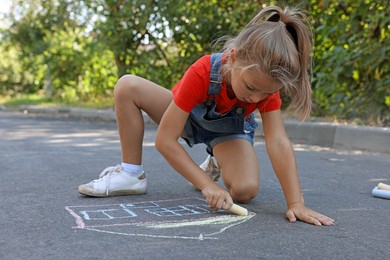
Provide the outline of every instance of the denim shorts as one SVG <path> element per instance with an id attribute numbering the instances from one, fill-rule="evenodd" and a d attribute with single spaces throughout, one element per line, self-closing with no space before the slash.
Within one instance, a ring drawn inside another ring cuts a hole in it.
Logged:
<path id="1" fill-rule="evenodd" d="M 254 116 L 255 115 L 251 114 L 245 119 L 244 126 L 244 133 L 240 134 L 236 134 L 222 135 L 218 136 L 213 139 L 207 144 L 210 150 L 216 145 L 222 142 L 234 139 L 240 138 L 248 140 L 253 146 L 254 142 L 254 137 L 255 129 L 257 128 L 258 124 L 255 120 Z"/>
<path id="2" fill-rule="evenodd" d="M 237 106 L 233 107 L 230 111 L 224 114 L 221 114 L 215 111 L 216 105 L 215 100 L 208 100 L 203 104 L 197 105 L 191 112 L 185 126 L 186 137 L 184 139 L 191 148 L 194 144 L 203 143 L 207 145 L 207 151 L 210 155 L 214 146 L 222 142 L 234 139 L 240 138 L 248 140 L 253 145 L 254 134 L 255 130 L 258 125 L 252 113 L 244 119 L 245 108 Z"/>

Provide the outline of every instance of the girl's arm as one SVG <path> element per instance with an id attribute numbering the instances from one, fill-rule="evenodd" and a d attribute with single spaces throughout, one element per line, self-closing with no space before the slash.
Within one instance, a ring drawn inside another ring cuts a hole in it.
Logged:
<path id="1" fill-rule="evenodd" d="M 274 171 L 280 183 L 286 199 L 288 209 L 286 215 L 286 216 L 290 222 L 295 222 L 297 218 L 302 221 L 316 225 L 333 225 L 334 220 L 318 213 L 305 207 L 300 185 L 295 157 L 293 149 L 285 130 L 283 119 L 280 109 L 262 114 L 263 128 L 266 146 Z"/>
<path id="2" fill-rule="evenodd" d="M 177 141 L 183 133 L 184 126 L 187 120 L 189 114 L 177 106 L 173 100 L 172 102 L 164 114 L 158 128 L 155 143 L 157 149 L 164 157 L 172 167 L 190 182 L 202 191 L 209 206 L 214 209 L 229 209 L 232 205 L 233 201 L 228 192 L 223 189 L 210 178 L 191 158 L 179 142 Z"/>

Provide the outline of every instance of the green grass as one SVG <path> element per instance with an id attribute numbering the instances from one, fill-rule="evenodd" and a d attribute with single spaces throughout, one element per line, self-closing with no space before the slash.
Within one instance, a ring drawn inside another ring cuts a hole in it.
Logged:
<path id="1" fill-rule="evenodd" d="M 13 106 L 30 105 L 40 105 L 49 106 L 53 104 L 53 100 L 49 98 L 43 97 L 36 94 L 32 94 L 28 95 L 19 95 L 15 97 L 0 97 L 0 104 L 4 106 L 13 107 Z"/>
<path id="2" fill-rule="evenodd" d="M 113 107 L 113 99 L 109 98 L 91 101 L 75 102 L 71 102 L 53 98 L 49 98 L 36 94 L 24 94 L 13 97 L 0 96 L 0 105 L 8 107 L 16 107 L 26 105 L 31 105 L 47 107 L 58 107 L 63 108 L 76 107 L 81 108 L 100 109 L 109 108 Z"/>

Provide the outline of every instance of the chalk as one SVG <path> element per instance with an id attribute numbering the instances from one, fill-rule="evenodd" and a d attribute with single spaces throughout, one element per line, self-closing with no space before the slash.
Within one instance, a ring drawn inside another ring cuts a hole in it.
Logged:
<path id="1" fill-rule="evenodd" d="M 390 185 L 387 185 L 383 183 L 379 183 L 377 186 L 378 189 L 383 190 L 389 190 L 390 192 Z"/>
<path id="2" fill-rule="evenodd" d="M 372 190 L 372 194 L 375 198 L 376 197 L 387 199 L 390 199 L 390 190 L 377 189 L 379 188 L 377 187 L 376 187 Z"/>
<path id="3" fill-rule="evenodd" d="M 233 203 L 232 207 L 228 210 L 231 212 L 238 215 L 243 216 L 247 216 L 248 214 L 248 210 L 245 208 Z"/>

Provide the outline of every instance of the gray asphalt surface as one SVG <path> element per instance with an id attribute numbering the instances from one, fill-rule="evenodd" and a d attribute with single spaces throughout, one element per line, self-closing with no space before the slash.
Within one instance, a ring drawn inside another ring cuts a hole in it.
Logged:
<path id="1" fill-rule="evenodd" d="M 154 147 L 155 127 L 147 127 L 145 135 L 144 166 L 148 176 L 148 191 L 147 195 L 104 198 L 87 198 L 77 193 L 77 185 L 93 180 L 106 167 L 120 163 L 119 142 L 115 123 L 83 120 L 73 120 L 43 115 L 25 115 L 14 112 L 0 112 L 0 170 L 1 174 L 0 189 L 1 200 L 0 223 L 0 259 L 329 259 L 387 259 L 390 255 L 390 200 L 371 197 L 371 191 L 380 182 L 390 184 L 390 155 L 349 150 L 338 150 L 314 146 L 296 144 L 295 148 L 306 206 L 337 219 L 333 227 L 316 227 L 300 222 L 294 224 L 288 223 L 284 216 L 286 210 L 284 197 L 270 165 L 262 138 L 257 140 L 255 146 L 261 166 L 261 188 L 259 196 L 245 207 L 250 211 L 249 217 L 238 217 L 225 212 L 209 212 L 200 193 L 189 187 L 186 181 L 167 164 Z M 187 151 L 198 163 L 202 162 L 206 155 L 204 146 L 199 145 Z"/>

